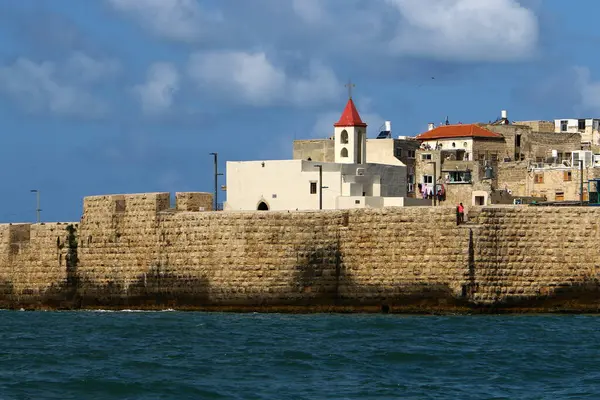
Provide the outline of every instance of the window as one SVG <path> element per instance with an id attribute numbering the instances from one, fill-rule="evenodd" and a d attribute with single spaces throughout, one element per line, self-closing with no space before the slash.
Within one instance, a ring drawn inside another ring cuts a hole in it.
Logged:
<path id="1" fill-rule="evenodd" d="M 447 178 L 448 183 L 470 183 L 471 181 L 471 172 L 469 171 L 449 171 L 446 178 Z"/>
<path id="2" fill-rule="evenodd" d="M 360 204 L 360 200 L 355 200 L 355 204 Z"/>
<path id="3" fill-rule="evenodd" d="M 453 149 L 454 148 L 456 147 L 456 143 L 454 141 L 452 144 Z"/>
<path id="4" fill-rule="evenodd" d="M 561 120 L 560 123 L 560 131 L 562 132 L 566 132 L 567 130 L 568 125 L 568 121 L 566 120 Z"/>
<path id="5" fill-rule="evenodd" d="M 534 175 L 534 183 L 538 184 L 542 184 L 543 182 L 543 177 L 544 177 L 543 173 L 538 173 Z"/>
<path id="6" fill-rule="evenodd" d="M 345 130 L 344 129 L 341 133 L 340 142 L 343 144 L 348 144 L 348 138 L 349 140 L 348 134 L 349 133 Z"/>
<path id="7" fill-rule="evenodd" d="M 427 154 L 422 154 L 422 160 L 430 160 L 432 159 L 432 155 L 429 153 L 425 153 Z"/>
<path id="8" fill-rule="evenodd" d="M 395 148 L 394 150 L 394 154 L 396 158 L 400 158 L 402 154 L 402 149 L 400 148 Z"/>
<path id="9" fill-rule="evenodd" d="M 586 124 L 586 120 L 584 119 L 579 119 L 578 122 L 578 130 L 585 130 Z"/>
<path id="10" fill-rule="evenodd" d="M 555 192 L 555 201 L 564 201 L 564 192 Z"/>
<path id="11" fill-rule="evenodd" d="M 407 189 L 408 193 L 413 193 L 414 191 L 414 184 L 412 183 L 408 183 L 408 187 Z"/>
<path id="12" fill-rule="evenodd" d="M 414 159 L 415 157 L 415 150 L 407 150 L 407 157 L 410 159 Z"/>
<path id="13" fill-rule="evenodd" d="M 433 182 L 433 176 L 429 175 L 423 175 L 423 183 L 426 184 L 432 184 Z"/>
<path id="14" fill-rule="evenodd" d="M 572 181 L 572 172 L 570 171 L 564 171 L 564 175 L 563 180 L 566 181 Z"/>
<path id="15" fill-rule="evenodd" d="M 317 182 L 310 182 L 310 194 L 316 194 L 317 192 Z"/>
<path id="16" fill-rule="evenodd" d="M 410 174 L 407 177 L 407 179 L 408 183 L 413 184 L 415 183 L 415 179 L 414 175 Z"/>
<path id="17" fill-rule="evenodd" d="M 348 156 L 348 152 L 347 148 L 342 148 L 340 155 L 343 158 L 347 158 Z"/>

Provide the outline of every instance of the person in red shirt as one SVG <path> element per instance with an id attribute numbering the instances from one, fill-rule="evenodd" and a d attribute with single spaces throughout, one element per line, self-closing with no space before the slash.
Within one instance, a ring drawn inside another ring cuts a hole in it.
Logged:
<path id="1" fill-rule="evenodd" d="M 458 212 L 459 220 L 459 224 L 462 223 L 464 223 L 464 207 L 462 203 L 460 203 L 457 208 Z"/>

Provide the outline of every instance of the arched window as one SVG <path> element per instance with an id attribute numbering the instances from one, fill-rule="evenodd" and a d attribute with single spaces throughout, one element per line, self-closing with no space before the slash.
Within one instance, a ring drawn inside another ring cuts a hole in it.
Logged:
<path id="1" fill-rule="evenodd" d="M 341 133 L 341 137 L 340 139 L 342 144 L 348 144 L 349 139 L 348 132 L 345 130 L 344 129 Z"/>
<path id="2" fill-rule="evenodd" d="M 340 156 L 344 158 L 347 158 L 348 156 L 348 152 L 347 148 L 342 148 Z"/>
<path id="3" fill-rule="evenodd" d="M 257 210 L 262 211 L 268 211 L 269 209 L 268 205 L 264 202 L 260 202 L 258 205 Z"/>

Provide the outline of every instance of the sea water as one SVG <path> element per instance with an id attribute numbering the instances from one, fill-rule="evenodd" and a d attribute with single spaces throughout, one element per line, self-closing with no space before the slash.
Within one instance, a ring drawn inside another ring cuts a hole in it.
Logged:
<path id="1" fill-rule="evenodd" d="M 583 315 L 469 316 L 330 315 L 234 314 L 167 312 L 34 312 L 0 311 L 0 399 L 416 399 L 565 399 L 600 398 L 600 317 Z"/>

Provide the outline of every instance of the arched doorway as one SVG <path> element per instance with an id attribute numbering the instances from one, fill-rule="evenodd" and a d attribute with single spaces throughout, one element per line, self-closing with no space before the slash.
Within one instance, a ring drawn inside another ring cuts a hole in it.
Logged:
<path id="1" fill-rule="evenodd" d="M 269 209 L 268 205 L 263 201 L 261 201 L 258 205 L 257 210 L 262 211 L 268 211 Z"/>

